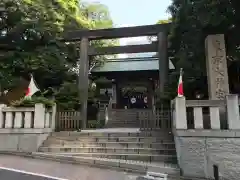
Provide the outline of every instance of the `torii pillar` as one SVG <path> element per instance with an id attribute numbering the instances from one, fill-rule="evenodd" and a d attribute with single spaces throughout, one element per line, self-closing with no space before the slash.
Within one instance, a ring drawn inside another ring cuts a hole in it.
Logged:
<path id="1" fill-rule="evenodd" d="M 165 91 L 165 87 L 167 83 L 168 79 L 169 66 L 168 53 L 168 40 L 167 36 L 168 36 L 167 32 L 163 31 L 164 32 L 159 32 L 157 37 L 158 39 L 158 49 L 159 67 L 159 83 L 160 95 L 163 95 Z"/>
<path id="2" fill-rule="evenodd" d="M 89 62 L 89 57 L 88 52 L 89 42 L 88 38 L 84 37 L 81 40 L 80 44 L 80 48 L 79 69 L 79 79 L 78 83 L 79 91 L 79 100 L 81 105 L 80 118 L 81 116 L 82 126 L 81 128 L 84 129 L 87 127 L 87 113 L 88 95 L 88 84 L 89 84 L 88 80 Z"/>

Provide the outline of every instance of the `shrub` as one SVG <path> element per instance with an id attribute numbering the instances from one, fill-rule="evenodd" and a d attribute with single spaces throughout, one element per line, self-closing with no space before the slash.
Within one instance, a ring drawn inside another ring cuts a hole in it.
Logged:
<path id="1" fill-rule="evenodd" d="M 95 128 L 93 129 L 98 128 L 103 128 L 105 124 L 105 120 L 88 120 L 88 128 Z"/>
<path id="2" fill-rule="evenodd" d="M 51 107 L 53 106 L 55 102 L 52 100 L 48 99 L 44 97 L 32 97 L 31 99 L 29 98 L 22 98 L 19 100 L 14 101 L 10 103 L 10 106 L 17 107 L 33 107 L 35 104 L 40 103 L 45 105 L 46 108 Z"/>

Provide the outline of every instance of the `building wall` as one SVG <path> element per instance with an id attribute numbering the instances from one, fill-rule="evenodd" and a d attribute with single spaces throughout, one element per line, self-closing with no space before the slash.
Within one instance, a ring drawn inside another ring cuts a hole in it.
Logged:
<path id="1" fill-rule="evenodd" d="M 178 159 L 178 162 L 184 176 L 202 177 L 209 178 L 214 178 L 213 171 L 213 165 L 217 165 L 219 169 L 219 175 L 225 179 L 238 180 L 240 176 L 240 132 L 231 130 L 226 131 L 220 130 L 177 130 L 174 132 L 175 136 L 175 141 Z"/>

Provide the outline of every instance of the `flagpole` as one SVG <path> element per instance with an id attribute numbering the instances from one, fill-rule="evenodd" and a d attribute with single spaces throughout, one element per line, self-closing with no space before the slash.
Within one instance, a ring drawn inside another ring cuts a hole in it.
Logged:
<path id="1" fill-rule="evenodd" d="M 183 68 L 180 68 L 180 75 L 183 75 Z"/>

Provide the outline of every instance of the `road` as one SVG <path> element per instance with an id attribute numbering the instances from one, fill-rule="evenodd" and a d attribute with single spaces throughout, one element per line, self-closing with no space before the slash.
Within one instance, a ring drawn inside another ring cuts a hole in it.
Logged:
<path id="1" fill-rule="evenodd" d="M 69 164 L 62 163 L 45 160 L 41 160 L 21 157 L 15 156 L 0 155 L 0 180 L 114 180 L 136 180 L 137 175 L 135 175 L 128 173 L 120 172 L 112 170 L 102 169 L 84 166 Z"/>
<path id="2" fill-rule="evenodd" d="M 65 179 L 53 177 L 48 176 L 44 175 L 35 174 L 23 171 L 19 171 L 14 169 L 4 169 L 6 168 L 2 169 L 1 167 L 0 172 L 0 179 L 3 180 L 67 180 Z"/>

